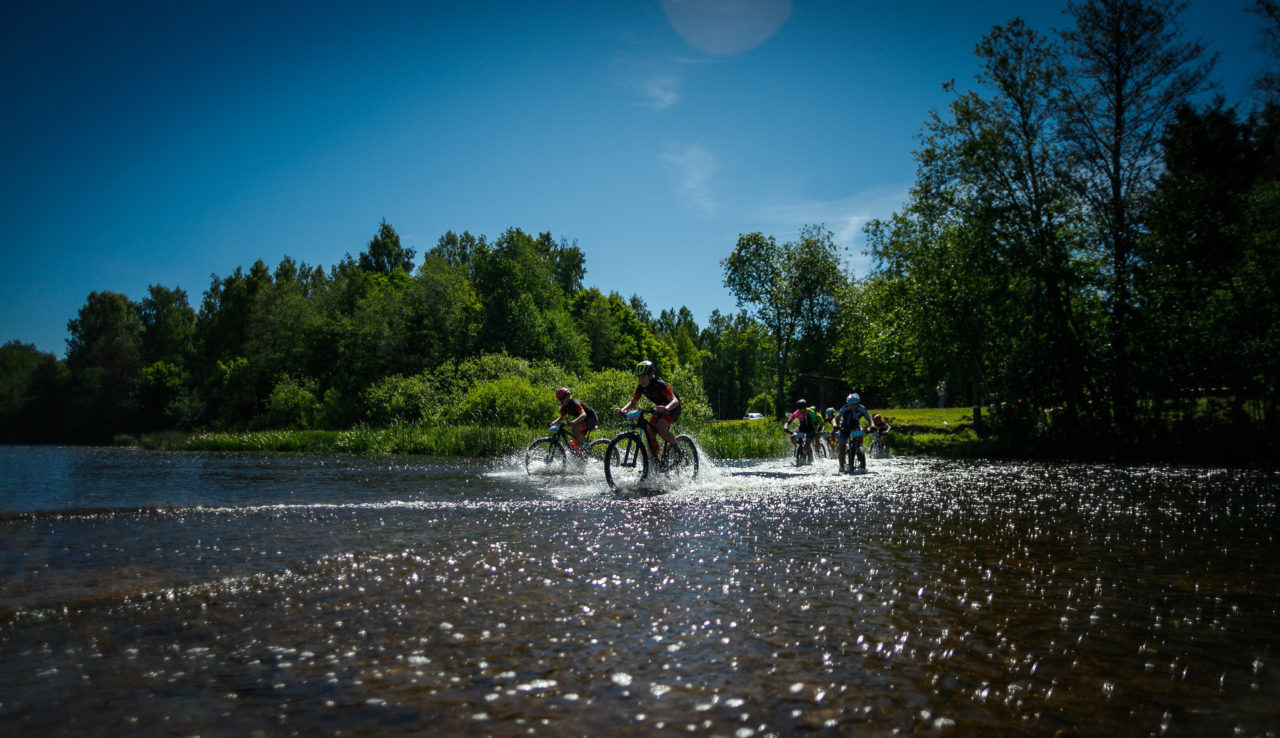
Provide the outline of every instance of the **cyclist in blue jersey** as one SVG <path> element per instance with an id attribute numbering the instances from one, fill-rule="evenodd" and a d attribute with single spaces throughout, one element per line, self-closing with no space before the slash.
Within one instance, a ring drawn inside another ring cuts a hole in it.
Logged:
<path id="1" fill-rule="evenodd" d="M 845 405 L 837 412 L 839 469 L 841 473 L 853 473 L 853 455 L 857 457 L 860 471 L 866 469 L 865 455 L 862 449 L 863 431 L 859 418 L 865 418 L 870 425 L 873 421 L 867 409 L 860 404 L 859 394 L 852 393 L 847 396 Z"/>

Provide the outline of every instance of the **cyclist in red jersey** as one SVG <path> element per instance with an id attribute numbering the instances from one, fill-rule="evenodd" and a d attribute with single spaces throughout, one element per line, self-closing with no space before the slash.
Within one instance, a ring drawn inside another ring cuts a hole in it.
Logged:
<path id="1" fill-rule="evenodd" d="M 649 444 L 656 458 L 658 454 L 654 431 L 658 433 L 669 446 L 675 446 L 675 438 L 670 429 L 671 424 L 677 420 L 681 410 L 679 398 L 666 382 L 656 377 L 653 361 L 646 360 L 639 363 L 634 369 L 638 382 L 638 386 L 630 401 L 624 406 L 615 411 L 622 415 L 637 407 L 642 396 L 655 403 L 654 413 L 650 422 L 645 429 Z"/>
<path id="2" fill-rule="evenodd" d="M 568 419 L 570 431 L 574 441 L 571 445 L 571 450 L 580 456 L 584 455 L 585 439 L 585 433 L 597 427 L 597 417 L 595 411 L 587 404 L 572 398 L 572 393 L 568 388 L 562 387 L 556 390 L 556 398 L 561 403 L 560 413 L 556 421 L 562 424 Z"/>

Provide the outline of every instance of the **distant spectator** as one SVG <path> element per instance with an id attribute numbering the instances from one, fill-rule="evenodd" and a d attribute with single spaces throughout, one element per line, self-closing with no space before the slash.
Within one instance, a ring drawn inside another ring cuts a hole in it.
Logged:
<path id="1" fill-rule="evenodd" d="M 938 408 L 945 408 L 947 393 L 947 389 L 945 381 L 940 381 L 937 386 L 936 390 L 938 395 Z"/>

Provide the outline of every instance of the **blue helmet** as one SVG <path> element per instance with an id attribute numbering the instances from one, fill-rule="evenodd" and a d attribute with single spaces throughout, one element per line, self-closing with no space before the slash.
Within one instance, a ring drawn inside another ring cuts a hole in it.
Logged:
<path id="1" fill-rule="evenodd" d="M 846 400 L 846 404 L 851 405 L 856 405 L 860 403 L 860 396 L 856 393 L 852 393 L 847 396 Z"/>

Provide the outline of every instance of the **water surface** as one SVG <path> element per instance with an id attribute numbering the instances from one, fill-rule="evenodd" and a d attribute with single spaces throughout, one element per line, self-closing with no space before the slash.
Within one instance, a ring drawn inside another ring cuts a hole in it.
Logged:
<path id="1" fill-rule="evenodd" d="M 471 735 L 841 735 L 1275 735 L 1280 725 L 1280 576 L 1277 571 L 1275 471 L 875 460 L 865 476 L 839 476 L 832 461 L 797 470 L 785 462 L 707 463 L 693 485 L 607 493 L 599 467 L 531 479 L 513 458 L 492 462 L 143 452 L 121 449 L 0 447 L 0 731 L 12 735 L 466 734 Z"/>

